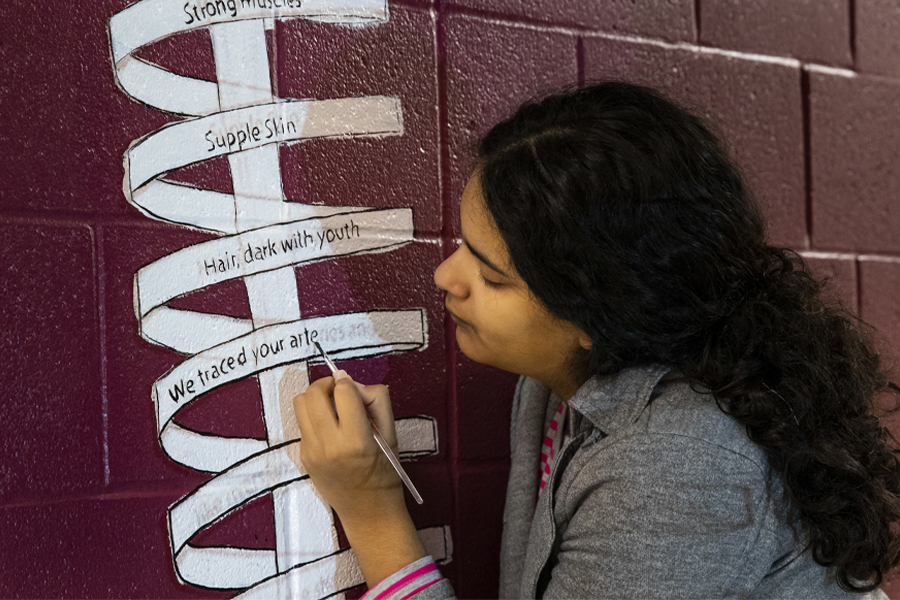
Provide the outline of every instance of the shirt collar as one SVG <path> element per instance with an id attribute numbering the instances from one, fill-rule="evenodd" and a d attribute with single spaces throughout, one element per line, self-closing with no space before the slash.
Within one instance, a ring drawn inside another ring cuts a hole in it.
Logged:
<path id="1" fill-rule="evenodd" d="M 568 402 L 569 406 L 580 413 L 592 424 L 608 435 L 636 420 L 646 405 L 653 390 L 663 376 L 670 371 L 669 367 L 654 365 L 650 366 L 627 368 L 615 374 L 603 377 L 595 376 L 585 382 Z"/>

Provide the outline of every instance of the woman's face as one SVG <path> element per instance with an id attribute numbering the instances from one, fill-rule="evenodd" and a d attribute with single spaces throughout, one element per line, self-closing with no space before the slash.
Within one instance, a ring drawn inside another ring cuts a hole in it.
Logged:
<path id="1" fill-rule="evenodd" d="M 570 362 L 577 349 L 590 347 L 589 337 L 571 323 L 554 317 L 537 301 L 512 266 L 507 249 L 483 200 L 477 176 L 473 175 L 464 190 L 460 206 L 462 245 L 438 267 L 434 276 L 436 284 L 446 292 L 445 304 L 456 325 L 456 337 L 460 350 L 472 360 L 541 380 L 563 397 L 571 396 L 582 381 L 572 381 Z"/>

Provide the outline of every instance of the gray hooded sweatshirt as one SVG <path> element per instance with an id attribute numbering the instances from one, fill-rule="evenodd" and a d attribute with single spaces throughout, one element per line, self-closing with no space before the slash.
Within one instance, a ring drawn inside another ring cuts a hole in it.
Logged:
<path id="1" fill-rule="evenodd" d="M 881 590 L 863 595 L 841 591 L 830 571 L 815 563 L 783 516 L 778 479 L 771 476 L 766 457 L 736 421 L 722 412 L 711 396 L 695 392 L 687 382 L 670 374 L 666 367 L 631 368 L 611 377 L 589 379 L 570 400 L 571 437 L 558 454 L 547 485 L 536 502 L 540 479 L 541 442 L 561 401 L 544 385 L 532 379 L 520 379 L 514 399 L 511 428 L 511 466 L 505 510 L 501 554 L 499 598 L 693 598 L 794 599 L 845 598 L 888 599 Z M 449 582 L 443 580 L 410 597 L 416 599 L 453 597 Z"/>

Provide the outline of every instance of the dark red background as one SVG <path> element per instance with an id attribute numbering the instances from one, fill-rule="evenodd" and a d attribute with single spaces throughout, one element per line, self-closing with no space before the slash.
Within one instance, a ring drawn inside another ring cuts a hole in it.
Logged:
<path id="1" fill-rule="evenodd" d="M 430 331 L 427 350 L 346 365 L 354 374 L 391 383 L 397 416 L 428 414 L 439 420 L 440 454 L 407 465 L 427 502 L 412 512 L 418 526 L 450 525 L 454 543 L 453 561 L 442 569 L 461 597 L 495 597 L 502 506 L 508 468 L 508 415 L 514 378 L 473 364 L 458 353 L 430 274 L 455 245 L 458 198 L 472 162 L 470 149 L 479 134 L 525 99 L 552 85 L 616 75 L 656 85 L 713 120 L 744 167 L 767 211 L 773 241 L 801 250 L 819 272 L 833 277 L 833 292 L 877 328 L 889 357 L 900 333 L 900 11 L 893 0 L 659 0 L 638 3 L 615 0 L 404 0 L 390 3 L 390 22 L 361 30 L 295 20 L 279 22 L 269 38 L 276 94 L 284 98 L 395 95 L 403 101 L 405 136 L 381 140 L 321 141 L 281 147 L 284 190 L 295 201 L 415 208 L 416 242 L 395 252 L 328 261 L 296 270 L 305 316 L 371 308 L 425 307 Z M 179 584 L 175 578 L 166 525 L 166 508 L 207 478 L 167 459 L 157 443 L 150 385 L 182 358 L 139 338 L 132 303 L 132 279 L 138 267 L 210 235 L 146 219 L 122 197 L 122 156 L 131 141 L 176 118 L 128 98 L 115 84 L 106 24 L 127 0 L 52 3 L 6 2 L 0 30 L 0 282 L 0 391 L 4 412 L 0 432 L 0 597 L 219 598 L 229 595 Z M 254 380 L 222 388 L 184 413 L 185 422 L 227 435 L 263 435 Z M 139 53 L 180 73 L 215 79 L 207 31 L 171 37 Z M 235 512 L 196 541 L 271 547 L 270 501 L 264 497 Z M 175 305 L 249 316 L 243 285 L 232 282 L 179 299 Z M 176 174 L 184 180 L 228 190 L 228 165 L 220 158 Z"/>

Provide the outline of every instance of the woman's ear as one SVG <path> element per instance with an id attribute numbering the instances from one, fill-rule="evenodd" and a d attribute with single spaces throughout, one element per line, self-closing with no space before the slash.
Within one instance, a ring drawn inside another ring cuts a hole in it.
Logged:
<path id="1" fill-rule="evenodd" d="M 579 330 L 577 336 L 578 341 L 582 348 L 586 350 L 590 350 L 593 344 L 589 336 L 583 331 Z"/>

